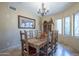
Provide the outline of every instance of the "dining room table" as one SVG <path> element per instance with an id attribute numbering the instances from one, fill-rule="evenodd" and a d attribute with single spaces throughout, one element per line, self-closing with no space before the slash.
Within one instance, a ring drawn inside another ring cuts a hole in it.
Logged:
<path id="1" fill-rule="evenodd" d="M 34 38 L 33 39 L 29 39 L 28 42 L 29 46 L 33 47 L 37 50 L 36 51 L 38 57 L 40 53 L 40 48 L 44 47 L 47 43 L 47 39 L 45 38 L 46 39 Z"/>

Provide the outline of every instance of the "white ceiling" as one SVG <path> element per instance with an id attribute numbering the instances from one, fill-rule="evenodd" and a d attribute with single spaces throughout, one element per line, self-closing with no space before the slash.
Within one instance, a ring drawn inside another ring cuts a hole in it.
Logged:
<path id="1" fill-rule="evenodd" d="M 46 6 L 49 11 L 47 15 L 53 15 L 62 11 L 68 8 L 73 4 L 75 3 L 69 2 L 48 2 L 44 4 L 46 5 Z M 40 7 L 41 6 L 41 2 L 19 2 L 15 3 L 10 3 L 8 4 L 12 5 L 16 7 L 16 6 L 20 7 L 21 6 L 26 10 L 28 10 L 36 15 L 38 15 L 37 11 Z"/>

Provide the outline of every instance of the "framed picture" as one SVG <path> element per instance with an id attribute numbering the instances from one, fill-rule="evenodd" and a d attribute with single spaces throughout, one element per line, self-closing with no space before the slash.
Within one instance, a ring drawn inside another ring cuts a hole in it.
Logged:
<path id="1" fill-rule="evenodd" d="M 34 29 L 35 27 L 35 19 L 33 19 L 26 17 L 18 15 L 18 28 L 27 29 Z"/>

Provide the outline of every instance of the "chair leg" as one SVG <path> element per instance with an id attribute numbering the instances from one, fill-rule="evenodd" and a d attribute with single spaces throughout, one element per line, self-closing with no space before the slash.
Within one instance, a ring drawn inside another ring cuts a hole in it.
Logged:
<path id="1" fill-rule="evenodd" d="M 24 56 L 24 54 L 25 53 L 21 52 L 22 56 Z"/>
<path id="2" fill-rule="evenodd" d="M 57 45 L 56 43 L 53 49 L 53 53 L 55 53 L 57 49 Z"/>

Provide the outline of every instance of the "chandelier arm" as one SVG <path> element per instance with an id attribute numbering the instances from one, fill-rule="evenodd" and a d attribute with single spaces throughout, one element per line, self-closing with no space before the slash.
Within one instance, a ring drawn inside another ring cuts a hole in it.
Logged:
<path id="1" fill-rule="evenodd" d="M 50 10 L 48 10 L 44 7 L 44 3 L 42 3 L 42 5 L 41 9 L 38 10 L 38 14 L 42 15 L 40 16 L 45 16 L 48 12 Z"/>

